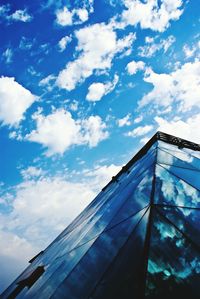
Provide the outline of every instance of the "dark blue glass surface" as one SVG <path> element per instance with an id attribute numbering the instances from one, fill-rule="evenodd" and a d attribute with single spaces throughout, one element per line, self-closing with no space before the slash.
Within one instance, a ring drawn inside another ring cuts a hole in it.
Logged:
<path id="1" fill-rule="evenodd" d="M 143 215 L 144 215 L 145 211 L 141 211 L 134 216 L 125 221 L 111 229 L 101 234 L 100 236 L 87 253 L 81 260 L 67 278 L 57 290 L 52 298 L 83 298 L 81 299 L 87 298 L 92 291 L 94 287 L 94 281 L 96 282 L 100 280 L 102 276 L 116 257 L 118 253 L 123 247 L 129 238 L 129 236 L 133 233 L 135 228 Z"/>
<path id="2" fill-rule="evenodd" d="M 163 298 L 169 299 L 172 298 L 188 298 L 195 299 L 199 298 L 200 272 L 200 255 L 198 250 L 185 238 L 183 234 L 178 231 L 173 225 L 154 208 L 152 229 L 151 234 L 150 252 L 149 253 L 147 278 L 146 291 L 146 298 L 158 299 Z"/>

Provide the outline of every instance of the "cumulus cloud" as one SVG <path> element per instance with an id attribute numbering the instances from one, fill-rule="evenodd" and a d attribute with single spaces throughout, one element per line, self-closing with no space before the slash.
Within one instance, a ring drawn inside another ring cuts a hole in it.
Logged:
<path id="1" fill-rule="evenodd" d="M 78 9 L 75 11 L 81 21 L 84 22 L 88 20 L 88 11 L 84 8 L 80 9 Z"/>
<path id="2" fill-rule="evenodd" d="M 72 25 L 72 21 L 73 13 L 69 11 L 67 7 L 63 7 L 63 9 L 58 10 L 56 13 L 56 20 L 57 24 L 62 25 L 60 26 L 65 26 Z"/>
<path id="3" fill-rule="evenodd" d="M 37 112 L 33 117 L 36 122 L 36 130 L 34 130 L 24 138 L 30 141 L 39 143 L 48 149 L 46 155 L 52 155 L 57 153 L 62 155 L 70 146 L 74 145 L 78 145 L 85 144 L 90 146 L 88 147 L 94 147 L 101 141 L 108 137 L 108 133 L 106 130 L 106 125 L 99 116 L 90 116 L 89 118 L 81 120 L 74 120 L 70 112 L 66 111 L 64 109 L 60 109 L 52 112 L 52 114 L 45 116 Z"/>
<path id="4" fill-rule="evenodd" d="M 33 18 L 30 14 L 29 15 L 26 9 L 22 10 L 20 9 L 15 11 L 14 13 L 10 14 L 11 7 L 10 4 L 6 4 L 1 6 L 0 7 L 0 17 L 7 21 L 9 23 L 13 22 L 14 21 L 19 22 L 17 21 L 26 22 L 30 22 Z"/>
<path id="5" fill-rule="evenodd" d="M 107 130 L 106 132 L 106 125 L 99 116 L 90 116 L 89 118 L 82 121 L 82 136 L 80 140 L 82 143 L 85 143 L 89 145 L 89 147 L 93 147 L 97 146 L 99 142 L 103 140 L 108 138 L 109 134 Z"/>
<path id="6" fill-rule="evenodd" d="M 9 16 L 9 19 L 11 19 L 15 21 L 30 22 L 32 20 L 32 16 L 28 14 L 26 9 L 22 10 L 17 10 L 12 14 Z"/>
<path id="7" fill-rule="evenodd" d="M 89 86 L 88 93 L 86 97 L 87 100 L 92 102 L 99 101 L 101 100 L 103 96 L 111 92 L 115 87 L 118 82 L 119 77 L 116 74 L 113 81 L 114 82 L 100 83 L 94 83 Z"/>
<path id="8" fill-rule="evenodd" d="M 143 57 L 149 57 L 147 58 L 154 56 L 156 53 L 157 52 L 163 49 L 163 50 L 165 54 L 170 47 L 175 41 L 176 40 L 174 36 L 171 35 L 166 38 L 167 39 L 161 39 L 159 42 L 155 43 L 153 38 L 152 41 L 149 41 L 148 39 L 148 44 L 144 46 L 139 47 L 139 52 L 138 54 Z"/>
<path id="9" fill-rule="evenodd" d="M 92 75 L 95 70 L 103 70 L 110 69 L 112 60 L 116 54 L 121 52 L 124 50 L 129 48 L 135 39 L 135 34 L 131 33 L 124 38 L 117 40 L 116 32 L 112 28 L 112 26 L 102 23 L 98 23 L 78 30 L 75 34 L 78 41 L 78 45 L 76 49 L 79 54 L 78 58 L 73 61 L 69 62 L 66 66 L 66 68 L 61 71 L 58 76 L 57 81 L 58 86 L 65 89 L 69 91 L 74 89 L 78 83 L 83 82 L 87 78 Z"/>
<path id="10" fill-rule="evenodd" d="M 132 125 L 131 124 L 131 119 L 130 121 L 131 115 L 130 113 L 128 114 L 124 117 L 122 118 L 117 120 L 117 123 L 119 127 L 128 126 Z"/>
<path id="11" fill-rule="evenodd" d="M 185 120 L 179 119 L 174 119 L 169 121 L 161 117 L 155 117 L 155 120 L 157 124 L 158 129 L 157 130 L 170 134 L 177 136 L 184 139 L 190 140 L 199 144 L 200 142 L 200 131 L 196 128 L 199 128 L 200 120 L 200 115 L 198 114 Z"/>
<path id="12" fill-rule="evenodd" d="M 142 61 L 132 61 L 128 63 L 126 68 L 129 74 L 132 75 L 136 74 L 138 71 L 146 69 L 145 68 L 145 63 Z"/>
<path id="13" fill-rule="evenodd" d="M 66 49 L 67 45 L 71 42 L 72 38 L 69 36 L 64 36 L 58 43 L 58 44 L 60 51 L 61 52 L 62 52 Z"/>
<path id="14" fill-rule="evenodd" d="M 140 126 L 134 129 L 133 130 L 126 133 L 126 136 L 133 137 L 143 136 L 144 135 L 150 132 L 153 128 L 153 126 L 151 125 L 146 125 L 144 126 Z"/>
<path id="15" fill-rule="evenodd" d="M 63 26 L 70 26 L 74 24 L 79 24 L 87 21 L 89 16 L 88 11 L 86 8 L 73 9 L 71 12 L 66 6 L 56 11 L 56 21 L 58 25 Z M 78 17 L 78 21 L 77 19 Z"/>
<path id="16" fill-rule="evenodd" d="M 17 82 L 16 83 L 15 78 L 9 77 L 1 77 L 0 80 L 0 119 L 3 123 L 4 124 L 14 126 L 14 125 L 18 125 L 21 120 L 22 120 L 24 115 L 26 111 L 32 104 L 37 98 L 36 96 L 32 94 L 32 93 Z"/>
<path id="17" fill-rule="evenodd" d="M 142 107 L 150 103 L 154 105 L 167 107 L 173 103 L 179 103 L 179 111 L 186 111 L 194 106 L 199 107 L 200 103 L 200 61 L 196 60 L 195 62 L 183 64 L 180 68 L 168 74 L 164 73 L 158 74 L 151 69 L 147 71 L 144 80 L 149 83 L 153 84 L 153 89 L 149 93 L 145 95 L 139 103 L 139 106 Z"/>
<path id="18" fill-rule="evenodd" d="M 137 0 L 123 0 L 124 4 L 126 7 L 122 15 L 122 21 L 124 24 L 124 26 L 131 25 L 136 26 L 138 23 L 142 29 L 153 29 L 151 30 L 162 32 L 168 28 L 170 24 L 170 21 L 179 19 L 183 11 L 182 6 L 183 3 L 182 0 L 160 0 L 162 1 L 154 0 L 141 1 Z"/>

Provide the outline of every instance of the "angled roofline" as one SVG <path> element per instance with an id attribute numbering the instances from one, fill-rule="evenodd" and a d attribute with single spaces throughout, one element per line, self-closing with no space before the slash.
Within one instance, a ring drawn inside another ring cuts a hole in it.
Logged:
<path id="1" fill-rule="evenodd" d="M 118 179 L 122 173 L 126 172 L 134 163 L 147 153 L 147 152 L 154 143 L 158 140 L 177 146 L 179 149 L 186 148 L 196 151 L 200 151 L 200 144 L 195 143 L 166 133 L 159 131 L 158 131 L 137 153 L 126 165 L 122 167 L 122 168 L 112 179 L 102 190 L 103 191 L 112 183 Z"/>

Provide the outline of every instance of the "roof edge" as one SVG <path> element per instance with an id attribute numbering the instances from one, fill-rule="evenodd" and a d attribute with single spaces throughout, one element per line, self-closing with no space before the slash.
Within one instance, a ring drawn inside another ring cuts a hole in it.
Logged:
<path id="1" fill-rule="evenodd" d="M 143 156 L 146 154 L 146 153 L 154 143 L 158 140 L 177 146 L 179 149 L 186 148 L 196 151 L 200 151 L 200 144 L 195 143 L 166 133 L 159 131 L 158 131 L 137 153 L 126 165 L 122 167 L 122 168 L 112 179 L 102 190 L 103 191 L 112 183 L 118 179 L 122 173 L 126 172 L 133 164 Z"/>

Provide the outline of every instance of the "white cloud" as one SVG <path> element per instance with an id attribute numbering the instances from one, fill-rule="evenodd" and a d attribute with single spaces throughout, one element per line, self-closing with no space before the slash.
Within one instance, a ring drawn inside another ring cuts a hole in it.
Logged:
<path id="1" fill-rule="evenodd" d="M 90 148 L 91 147 L 94 147 L 101 141 L 108 138 L 109 135 L 107 131 L 106 132 L 106 127 L 105 122 L 104 124 L 99 116 L 90 116 L 89 118 L 82 121 L 82 142 L 88 144 Z"/>
<path id="2" fill-rule="evenodd" d="M 128 63 L 126 68 L 129 74 L 132 75 L 136 74 L 138 71 L 146 69 L 145 68 L 145 63 L 142 61 L 132 61 Z"/>
<path id="3" fill-rule="evenodd" d="M 59 24 L 61 26 L 67 26 L 72 25 L 73 21 L 72 22 L 73 13 L 69 11 L 67 7 L 63 7 L 63 9 L 58 10 L 56 13 L 56 20 L 57 24 Z"/>
<path id="4" fill-rule="evenodd" d="M 22 169 L 21 172 L 21 174 L 23 178 L 23 179 L 27 180 L 33 178 L 40 177 L 46 173 L 40 168 L 34 167 L 35 166 L 30 166 L 26 169 Z"/>
<path id="5" fill-rule="evenodd" d="M 9 16 L 9 19 L 11 19 L 15 21 L 30 22 L 32 20 L 32 16 L 27 13 L 26 9 L 22 10 L 17 10 L 12 14 Z"/>
<path id="6" fill-rule="evenodd" d="M 33 131 L 25 137 L 30 141 L 36 142 L 41 144 L 48 149 L 47 155 L 51 155 L 54 153 L 58 153 L 63 154 L 65 150 L 69 148 L 71 145 L 79 143 L 79 137 L 80 125 L 75 122 L 70 113 L 62 109 L 61 110 L 57 110 L 47 116 L 42 115 L 37 113 L 34 117 L 36 121 L 37 129 Z"/>
<path id="7" fill-rule="evenodd" d="M 60 50 L 60 52 L 62 52 L 66 49 L 67 45 L 71 42 L 72 38 L 69 36 L 65 36 L 59 41 L 58 45 Z"/>
<path id="8" fill-rule="evenodd" d="M 0 119 L 3 123 L 4 124 L 14 126 L 12 125 L 17 125 L 23 118 L 24 114 L 26 111 L 37 98 L 37 97 L 32 94 L 31 92 L 15 81 L 15 79 L 10 77 L 1 77 L 0 80 Z"/>
<path id="9" fill-rule="evenodd" d="M 192 57 L 200 58 L 200 41 L 198 41 L 198 42 L 191 45 L 189 45 L 185 44 L 183 48 L 183 51 L 185 55 L 186 59 L 188 59 Z"/>
<path id="10" fill-rule="evenodd" d="M 157 124 L 158 128 L 158 130 L 187 140 L 190 140 L 199 144 L 200 142 L 200 130 L 198 130 L 200 122 L 200 115 L 198 114 L 185 120 L 180 119 L 176 119 L 169 121 L 166 120 L 160 117 L 155 117 L 155 120 Z"/>
<path id="11" fill-rule="evenodd" d="M 13 50 L 11 48 L 7 48 L 3 53 L 2 56 L 7 64 L 11 63 L 12 62 L 13 54 Z"/>
<path id="12" fill-rule="evenodd" d="M 128 126 L 132 125 L 131 124 L 131 121 L 130 120 L 131 114 L 127 114 L 125 117 L 117 120 L 117 123 L 119 127 Z"/>
<path id="13" fill-rule="evenodd" d="M 15 11 L 14 13 L 10 14 L 9 13 L 11 8 L 10 4 L 8 4 L 0 6 L 0 17 L 4 18 L 4 19 L 10 23 L 12 21 L 30 22 L 33 18 L 31 15 L 29 15 L 26 9 L 22 10 L 20 9 Z"/>
<path id="14" fill-rule="evenodd" d="M 139 116 L 134 119 L 134 123 L 139 123 L 143 120 L 143 116 L 141 115 Z"/>
<path id="15" fill-rule="evenodd" d="M 92 190 L 96 190 L 99 192 L 111 179 L 114 175 L 115 175 L 121 170 L 122 166 L 112 164 L 110 165 L 100 165 L 102 166 L 97 165 L 94 169 L 87 169 L 84 171 L 83 172 L 84 178 L 84 182 L 89 185 Z"/>
<path id="16" fill-rule="evenodd" d="M 126 132 L 126 136 L 135 137 L 142 136 L 150 132 L 153 128 L 153 126 L 151 125 L 146 125 L 144 126 L 140 126 L 127 133 Z"/>
<path id="17" fill-rule="evenodd" d="M 74 24 L 80 24 L 87 21 L 89 17 L 88 11 L 87 9 L 83 7 L 84 8 L 73 9 L 71 12 L 67 7 L 63 7 L 63 8 L 56 11 L 56 22 L 61 26 L 70 26 Z M 77 19 L 78 16 L 78 21 Z"/>
<path id="18" fill-rule="evenodd" d="M 78 9 L 77 8 L 76 13 L 81 21 L 84 22 L 88 20 L 88 11 L 84 8 L 80 9 Z"/>
<path id="19" fill-rule="evenodd" d="M 171 20 L 178 20 L 184 10 L 181 9 L 182 5 L 182 0 L 160 0 L 162 1 L 154 0 L 148 0 L 144 2 L 137 0 L 123 0 L 124 4 L 126 7 L 122 15 L 122 21 L 124 24 L 124 26 L 131 25 L 135 26 L 139 23 L 142 29 L 153 29 L 151 30 L 162 32 L 168 28 Z"/>
<path id="20" fill-rule="evenodd" d="M 93 83 L 89 86 L 88 93 L 86 97 L 87 100 L 90 101 L 94 102 L 96 101 L 100 101 L 103 96 L 111 92 L 115 87 L 118 82 L 118 78 L 119 79 L 117 75 L 115 75 L 113 82 L 101 83 Z"/>
<path id="21" fill-rule="evenodd" d="M 147 58 L 154 56 L 156 52 L 157 52 L 163 49 L 164 53 L 166 53 L 169 48 L 175 41 L 176 40 L 174 36 L 171 35 L 166 38 L 167 39 L 162 39 L 157 43 L 154 42 L 154 40 L 150 41 L 148 41 L 148 45 L 142 46 L 137 49 L 139 49 L 139 53 L 138 54 L 143 57 L 149 57 Z"/>
<path id="22" fill-rule="evenodd" d="M 77 111 L 79 106 L 79 102 L 75 100 L 74 100 L 70 103 L 69 108 L 69 109 L 73 111 Z"/>
<path id="23" fill-rule="evenodd" d="M 41 80 L 39 82 L 39 86 L 47 88 L 48 91 L 50 91 L 54 88 L 56 77 L 52 74 L 49 75 Z"/>
<path id="24" fill-rule="evenodd" d="M 37 128 L 29 134 L 24 137 L 30 141 L 39 143 L 48 149 L 46 153 L 48 155 L 59 154 L 63 154 L 70 146 L 74 145 L 78 145 L 85 144 L 90 146 L 88 147 L 93 147 L 97 145 L 100 141 L 108 137 L 108 133 L 106 130 L 106 125 L 99 116 L 91 116 L 87 119 L 75 121 L 72 117 L 71 113 L 63 109 L 59 109 L 52 112 L 53 113 L 46 116 L 39 113 L 37 113 L 33 116 L 36 121 Z"/>
<path id="25" fill-rule="evenodd" d="M 152 70 L 148 70 L 144 79 L 145 81 L 153 84 L 153 90 L 146 94 L 139 103 L 139 106 L 142 107 L 150 103 L 154 105 L 167 107 L 173 103 L 179 103 L 179 111 L 186 111 L 194 106 L 199 107 L 200 105 L 200 61 L 196 60 L 195 62 L 191 63 L 187 63 L 183 65 L 178 69 L 173 72 L 168 74 L 164 73 L 158 74 Z"/>
<path id="26" fill-rule="evenodd" d="M 82 82 L 88 77 L 92 75 L 95 70 L 103 70 L 110 69 L 112 60 L 116 54 L 121 52 L 130 47 L 135 39 L 135 35 L 131 33 L 124 38 L 117 40 L 116 32 L 112 28 L 111 26 L 103 23 L 99 23 L 81 29 L 76 31 L 75 35 L 78 40 L 78 45 L 76 49 L 79 53 L 79 55 L 77 59 L 67 64 L 65 69 L 60 72 L 57 79 L 57 83 L 60 88 L 63 88 L 69 91 L 74 89 L 78 83 Z"/>

